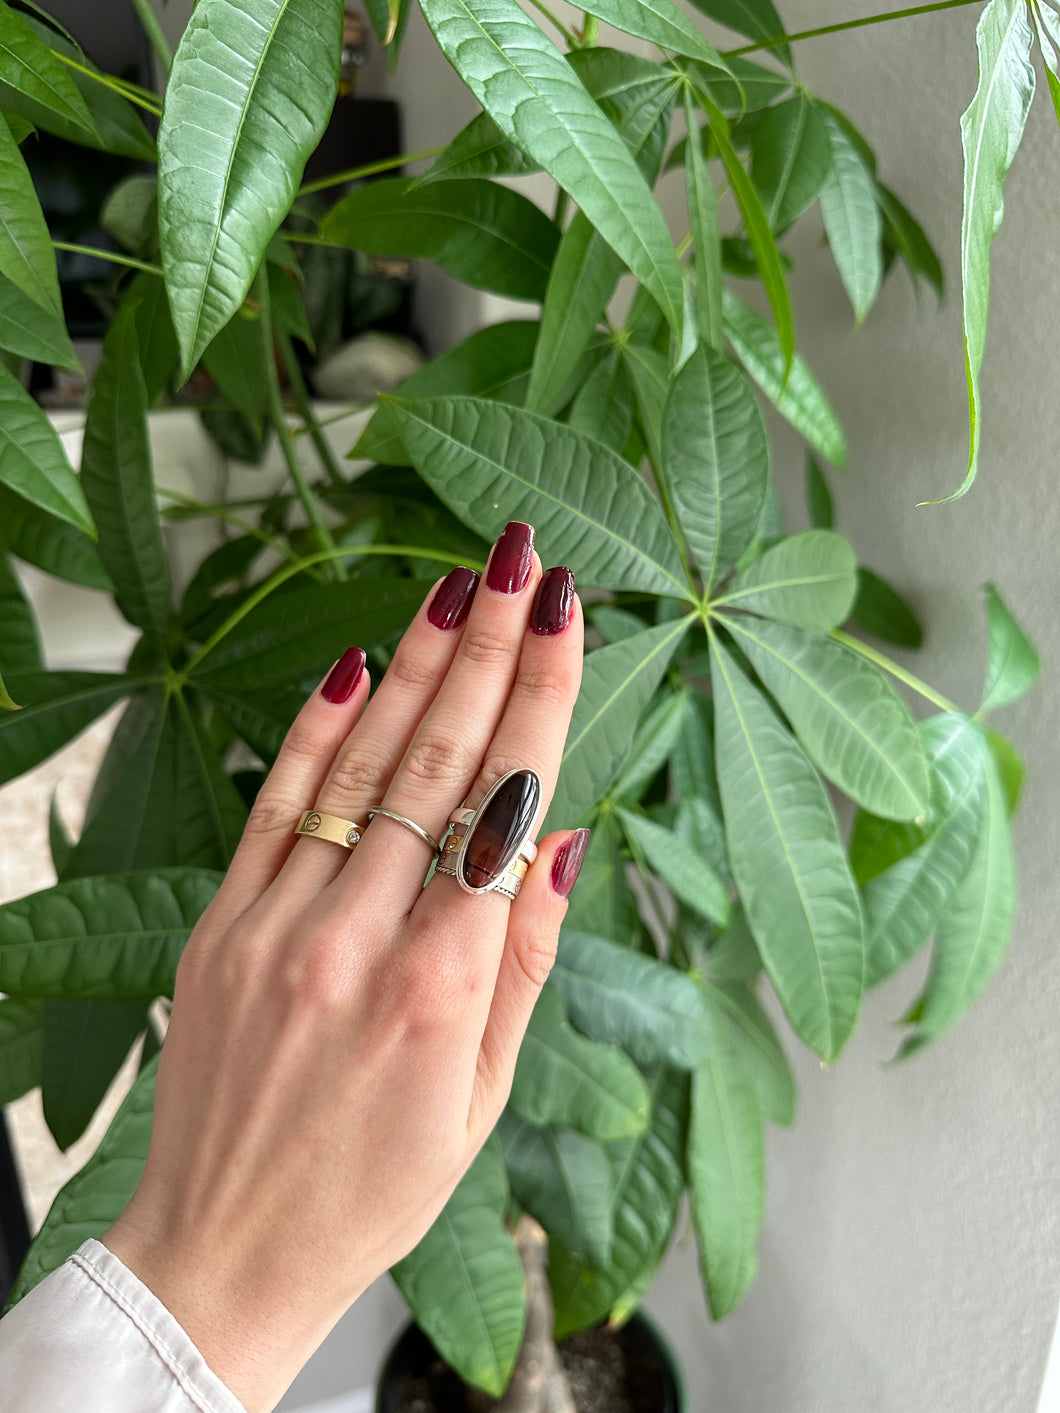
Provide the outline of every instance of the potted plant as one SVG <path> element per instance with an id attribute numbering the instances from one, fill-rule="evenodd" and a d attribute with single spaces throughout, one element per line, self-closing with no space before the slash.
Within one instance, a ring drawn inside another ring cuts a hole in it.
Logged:
<path id="1" fill-rule="evenodd" d="M 127 700 L 76 843 L 51 821 L 58 885 L 0 909 L 0 1101 L 42 1084 L 46 1116 L 63 1148 L 79 1135 L 132 1043 L 145 1034 L 140 1074 L 98 1150 L 58 1197 L 22 1268 L 13 1299 L 114 1219 L 133 1191 L 147 1151 L 158 1035 L 152 1004 L 170 994 L 178 954 L 229 858 L 257 785 L 304 693 L 351 639 L 366 644 L 379 667 L 438 569 L 476 561 L 508 518 L 535 522 L 544 552 L 577 572 L 594 632 L 550 825 L 593 824 L 593 843 L 517 1071 L 508 1110 L 434 1229 L 394 1272 L 420 1326 L 458 1378 L 514 1412 L 572 1407 L 554 1337 L 626 1322 L 653 1279 L 687 1191 L 711 1315 L 730 1313 L 753 1280 L 763 1203 L 763 1125 L 793 1120 L 793 1077 L 762 996 L 771 991 L 796 1039 L 833 1064 L 853 1031 L 862 995 L 934 939 L 930 976 L 905 1018 L 904 1056 L 942 1036 L 986 984 L 1009 940 L 1014 890 L 1009 823 L 1023 767 L 989 716 L 1034 684 L 1038 658 L 996 590 L 986 596 L 990 662 L 981 702 L 954 705 L 857 634 L 916 647 L 921 631 L 913 611 L 834 528 L 825 471 L 847 458 L 842 428 L 795 342 L 783 233 L 815 201 L 859 321 L 895 261 L 939 290 L 942 272 L 924 232 L 881 177 L 866 137 L 795 78 L 792 43 L 769 1 L 696 0 L 705 15 L 746 33 L 766 62 L 723 51 L 669 1 L 595 0 L 576 33 L 545 12 L 566 53 L 512 0 L 422 0 L 429 26 L 484 110 L 413 180 L 348 173 L 314 233 L 298 203 L 301 173 L 334 104 L 343 28 L 341 0 L 198 0 L 175 56 L 150 25 L 167 84 L 161 97 L 100 72 L 41 16 L 0 4 L 0 142 L 5 146 L 0 239 L 0 534 L 10 555 L 80 585 L 107 589 L 141 636 L 123 673 L 47 672 L 32 613 L 6 558 L 2 560 L 0 780 L 30 770 L 116 702 Z M 472 285 L 529 302 L 531 318 L 492 325 L 434 359 L 381 403 L 352 452 L 372 466 L 356 478 L 335 456 L 311 407 L 293 341 L 307 339 L 297 251 L 323 242 L 371 255 L 428 258 Z M 55 282 L 53 246 L 21 154 L 37 127 L 88 149 L 154 148 L 143 113 L 159 117 L 156 178 L 115 195 L 111 222 L 132 249 L 116 256 L 115 314 L 91 388 L 80 476 L 9 364 L 73 361 Z M 177 513 L 215 517 L 225 534 L 175 601 L 152 478 L 145 417 L 204 364 L 252 424 L 273 428 L 290 474 L 289 490 L 248 505 L 182 504 Z M 979 22 L 980 88 L 962 123 L 968 157 L 962 273 L 973 432 L 966 490 L 976 465 L 989 246 L 1032 89 L 1032 21 L 1054 83 L 1060 21 L 1046 4 L 990 0 Z M 811 529 L 785 534 L 775 500 L 762 397 L 805 438 Z M 684 166 L 689 232 L 675 248 L 651 191 L 661 170 Z M 553 217 L 498 178 L 541 169 L 561 188 Z M 598 19 L 663 51 L 655 61 L 597 44 Z M 371 2 L 381 41 L 397 48 L 409 5 Z M 829 785 L 858 807 L 849 841 L 841 838 Z M 739 279 L 760 283 L 771 318 L 733 292 Z M 636 291 L 621 317 L 611 299 L 624 269 Z M 719 215 L 717 180 L 726 182 L 739 215 Z"/>

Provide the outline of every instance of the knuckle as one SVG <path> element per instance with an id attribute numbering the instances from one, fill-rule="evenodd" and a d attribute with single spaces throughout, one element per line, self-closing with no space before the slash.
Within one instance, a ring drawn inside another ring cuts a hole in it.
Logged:
<path id="1" fill-rule="evenodd" d="M 465 742 L 458 736 L 451 732 L 438 728 L 425 730 L 412 741 L 403 763 L 403 771 L 415 782 L 430 784 L 465 779 L 470 772 L 469 750 Z"/>
<path id="2" fill-rule="evenodd" d="M 284 739 L 282 753 L 298 762 L 315 764 L 327 754 L 328 749 L 319 732 L 313 730 L 301 714 L 291 725 Z"/>
<path id="3" fill-rule="evenodd" d="M 363 744 L 342 752 L 335 762 L 325 790 L 325 795 L 335 803 L 373 800 L 377 798 L 383 772 L 377 759 L 366 752 Z"/>
<path id="4" fill-rule="evenodd" d="M 535 704 L 547 707 L 561 707 L 569 709 L 575 696 L 573 674 L 556 668 L 540 667 L 521 668 L 516 679 L 514 692 Z"/>
<path id="5" fill-rule="evenodd" d="M 254 837 L 270 836 L 292 833 L 305 807 L 304 803 L 292 801 L 281 792 L 266 786 L 258 795 L 251 809 L 245 828 L 245 834 Z"/>
<path id="6" fill-rule="evenodd" d="M 480 626 L 469 626 L 465 631 L 460 650 L 463 657 L 475 664 L 485 666 L 507 666 L 515 656 L 516 648 L 508 637 Z"/>
<path id="7" fill-rule="evenodd" d="M 293 1008 L 317 1016 L 323 1016 L 340 1013 L 346 1009 L 348 1000 L 343 968 L 332 955 L 329 946 L 319 939 L 310 939 L 307 946 L 285 960 L 279 970 L 279 987 Z"/>
<path id="8" fill-rule="evenodd" d="M 433 689 L 437 683 L 438 673 L 436 668 L 425 663 L 410 652 L 399 649 L 392 660 L 386 674 L 388 684 L 393 685 L 403 691 L 419 695 L 426 689 Z"/>
<path id="9" fill-rule="evenodd" d="M 516 937 L 513 948 L 515 960 L 529 983 L 536 989 L 540 989 L 549 977 L 555 961 L 557 939 L 551 932 L 538 928 L 533 928 Z"/>

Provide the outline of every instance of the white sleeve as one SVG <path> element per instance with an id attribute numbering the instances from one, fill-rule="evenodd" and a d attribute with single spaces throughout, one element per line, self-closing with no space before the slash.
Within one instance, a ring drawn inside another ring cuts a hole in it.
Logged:
<path id="1" fill-rule="evenodd" d="M 158 1299 L 106 1246 L 90 1238 L 60 1267 L 47 1276 L 0 1321 L 0 1404 L 6 1413 L 245 1413 L 245 1409 L 208 1366 L 180 1324 Z"/>

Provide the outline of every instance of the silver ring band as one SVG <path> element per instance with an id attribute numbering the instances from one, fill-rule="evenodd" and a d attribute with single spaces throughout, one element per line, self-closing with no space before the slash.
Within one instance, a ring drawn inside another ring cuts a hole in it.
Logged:
<path id="1" fill-rule="evenodd" d="M 427 844 L 434 853 L 438 853 L 441 847 L 438 841 L 429 833 L 414 821 L 401 814 L 379 805 L 366 810 L 370 821 L 376 815 L 381 815 L 402 825 L 413 832 Z"/>

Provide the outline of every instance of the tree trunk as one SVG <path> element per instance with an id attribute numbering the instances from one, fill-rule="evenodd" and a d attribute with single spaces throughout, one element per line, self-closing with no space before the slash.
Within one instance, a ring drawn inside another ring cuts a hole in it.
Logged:
<path id="1" fill-rule="evenodd" d="M 547 1235 L 530 1216 L 523 1215 L 516 1233 L 516 1240 L 525 1275 L 527 1298 L 527 1318 L 523 1344 L 508 1390 L 494 1407 L 493 1413 L 578 1413 L 554 1341 L 554 1311 L 547 1273 Z"/>

